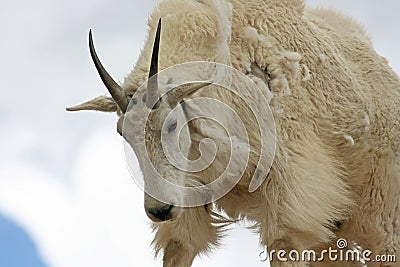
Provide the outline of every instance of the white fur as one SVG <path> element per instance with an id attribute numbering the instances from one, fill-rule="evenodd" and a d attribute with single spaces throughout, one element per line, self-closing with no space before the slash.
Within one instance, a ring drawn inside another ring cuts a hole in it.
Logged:
<path id="1" fill-rule="evenodd" d="M 254 222 L 254 229 L 259 233 L 262 244 L 272 249 L 322 249 L 335 246 L 336 238 L 346 238 L 350 244 L 356 243 L 363 248 L 372 250 L 376 254 L 396 254 L 400 259 L 400 170 L 399 157 L 400 135 L 400 81 L 384 59 L 377 55 L 362 27 L 346 16 L 331 10 L 306 8 L 303 0 L 240 0 L 220 1 L 164 0 L 149 19 L 149 37 L 134 69 L 121 86 L 131 95 L 146 80 L 156 24 L 159 18 L 163 18 L 163 28 L 160 61 L 162 69 L 182 63 L 201 60 L 219 62 L 230 65 L 260 84 L 270 103 L 261 101 L 254 95 L 252 100 L 256 108 L 270 104 L 276 123 L 277 140 L 276 155 L 268 177 L 259 189 L 252 193 L 248 191 L 260 153 L 260 143 L 264 142 L 271 148 L 274 140 L 260 140 L 253 117 L 241 102 L 237 102 L 221 89 L 211 86 L 195 94 L 231 104 L 244 119 L 249 135 L 251 158 L 240 182 L 228 195 L 214 203 L 230 217 L 223 218 L 212 210 L 210 206 L 185 209 L 170 222 L 153 225 L 157 232 L 153 243 L 157 252 L 164 251 L 164 267 L 189 267 L 196 256 L 218 244 L 225 225 L 234 220 L 244 218 Z M 199 141 L 204 138 L 221 139 L 224 135 L 220 129 L 199 120 L 189 125 L 192 145 L 188 156 L 197 158 Z M 220 174 L 215 165 L 193 176 L 193 183 L 210 182 Z M 350 266 L 342 262 L 296 263 L 274 261 L 273 267 L 306 266 Z M 164 162 L 156 141 L 150 132 L 148 137 L 155 143 L 149 146 L 151 156 Z M 224 165 L 228 159 L 225 152 L 216 155 L 216 166 Z M 173 178 L 177 171 L 165 165 L 164 174 Z M 227 115 L 218 114 L 235 128 L 235 121 Z M 252 73 L 254 64 L 267 75 Z M 151 123 L 155 128 L 160 127 L 156 118 L 151 118 Z M 273 125 L 266 120 L 261 126 L 267 129 Z M 255 175 L 259 179 L 267 174 L 262 172 Z M 243 88 L 244 92 L 251 97 L 252 93 Z M 368 266 L 383 266 L 371 262 Z M 389 263 L 384 266 L 399 266 Z"/>

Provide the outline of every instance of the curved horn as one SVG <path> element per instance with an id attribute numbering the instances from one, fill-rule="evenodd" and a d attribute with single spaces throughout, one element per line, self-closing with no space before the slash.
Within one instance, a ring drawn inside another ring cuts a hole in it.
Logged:
<path id="1" fill-rule="evenodd" d="M 149 76 L 149 78 L 147 86 L 147 99 L 146 103 L 148 108 L 152 109 L 157 102 L 159 100 L 160 94 L 158 86 L 158 80 L 157 76 L 158 70 L 158 66 L 159 48 L 160 44 L 161 28 L 161 19 L 160 17 L 158 24 L 156 35 L 154 43 L 151 61 Z"/>
<path id="2" fill-rule="evenodd" d="M 99 59 L 95 50 L 93 42 L 92 32 L 90 29 L 89 34 L 89 44 L 90 52 L 92 59 L 99 74 L 104 84 L 110 93 L 112 97 L 123 113 L 125 113 L 127 109 L 128 105 L 128 100 L 125 94 L 123 89 L 118 85 L 108 73 L 103 66 Z"/>

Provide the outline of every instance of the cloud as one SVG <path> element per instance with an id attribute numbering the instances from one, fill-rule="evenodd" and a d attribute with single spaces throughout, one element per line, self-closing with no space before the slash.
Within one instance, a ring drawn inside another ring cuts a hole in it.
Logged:
<path id="1" fill-rule="evenodd" d="M 41 167 L 50 168 L 54 174 L 60 176 L 71 175 L 65 162 L 75 160 L 70 156 L 76 154 L 76 144 L 86 140 L 87 136 L 81 133 L 92 133 L 105 125 L 109 126 L 114 117 L 109 116 L 108 122 L 105 115 L 91 115 L 81 114 L 80 119 L 86 115 L 87 120 L 77 120 L 75 115 L 65 113 L 65 107 L 76 104 L 107 92 L 97 75 L 88 50 L 88 29 L 93 29 L 97 49 L 105 65 L 116 80 L 121 80 L 132 69 L 146 35 L 146 24 L 147 18 L 156 0 L 141 1 L 137 3 L 127 0 L 120 0 L 116 2 L 106 1 L 50 0 L 26 1 L 7 2 L 0 10 L 0 34 L 7 37 L 0 44 L 0 73 L 2 73 L 2 96 L 0 100 L 0 132 L 20 130 L 22 128 L 31 132 L 37 137 L 36 147 L 31 147 L 26 155 L 31 156 Z M 63 153 L 55 153 L 52 145 L 59 141 L 59 147 L 63 147 Z M 10 151 L 11 146 L 7 146 L 4 151 Z M 91 120 L 90 125 L 82 122 Z M 1 142 L 0 147 L 3 151 Z"/>
<path id="2" fill-rule="evenodd" d="M 82 149 L 78 160 L 79 164 L 75 169 L 74 179 L 68 185 L 30 164 L 20 164 L 13 166 L 2 167 L 0 171 L 0 209 L 10 217 L 14 219 L 28 231 L 37 243 L 40 251 L 50 266 L 58 267 L 83 266 L 133 266 L 138 260 L 146 266 L 153 266 L 152 252 L 149 246 L 152 237 L 142 206 L 142 193 L 136 186 L 130 177 L 124 163 L 120 140 L 106 134 L 100 134 L 93 137 L 89 143 Z"/>
<path id="3" fill-rule="evenodd" d="M 78 164 L 73 171 L 73 177 L 67 185 L 64 180 L 51 176 L 43 170 L 29 163 L 4 166 L 0 167 L 0 210 L 23 226 L 34 239 L 43 258 L 51 267 L 122 266 L 137 266 L 138 261 L 143 266 L 161 266 L 160 259 L 154 260 L 150 244 L 153 235 L 150 230 L 149 223 L 143 208 L 143 194 L 131 178 L 125 164 L 121 140 L 116 134 L 98 133 L 90 138 L 89 142 L 82 147 L 77 160 Z M 231 233 L 233 236 L 224 241 L 228 245 L 207 257 L 196 260 L 194 266 L 242 266 L 249 263 L 253 266 L 264 266 L 266 264 L 258 261 L 258 237 L 236 227 Z M 243 243 L 248 244 L 246 248 L 241 247 Z"/>

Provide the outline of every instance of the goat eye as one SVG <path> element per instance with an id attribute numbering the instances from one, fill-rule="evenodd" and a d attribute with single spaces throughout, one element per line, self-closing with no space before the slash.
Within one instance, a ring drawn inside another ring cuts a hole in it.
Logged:
<path id="1" fill-rule="evenodd" d="M 137 98 L 132 98 L 129 103 L 128 106 L 127 112 L 128 111 L 129 112 L 133 107 L 134 106 L 137 104 Z"/>
<path id="2" fill-rule="evenodd" d="M 169 125 L 168 129 L 168 133 L 171 133 L 176 130 L 177 126 L 177 121 L 174 121 L 173 123 Z"/>

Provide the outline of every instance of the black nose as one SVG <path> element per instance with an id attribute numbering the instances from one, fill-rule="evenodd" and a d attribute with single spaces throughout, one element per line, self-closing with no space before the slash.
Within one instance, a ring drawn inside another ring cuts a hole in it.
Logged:
<path id="1" fill-rule="evenodd" d="M 172 219 L 172 215 L 171 210 L 172 210 L 174 206 L 172 205 L 167 205 L 160 208 L 148 209 L 147 212 L 156 219 L 162 221 L 167 221 L 171 219 Z"/>

